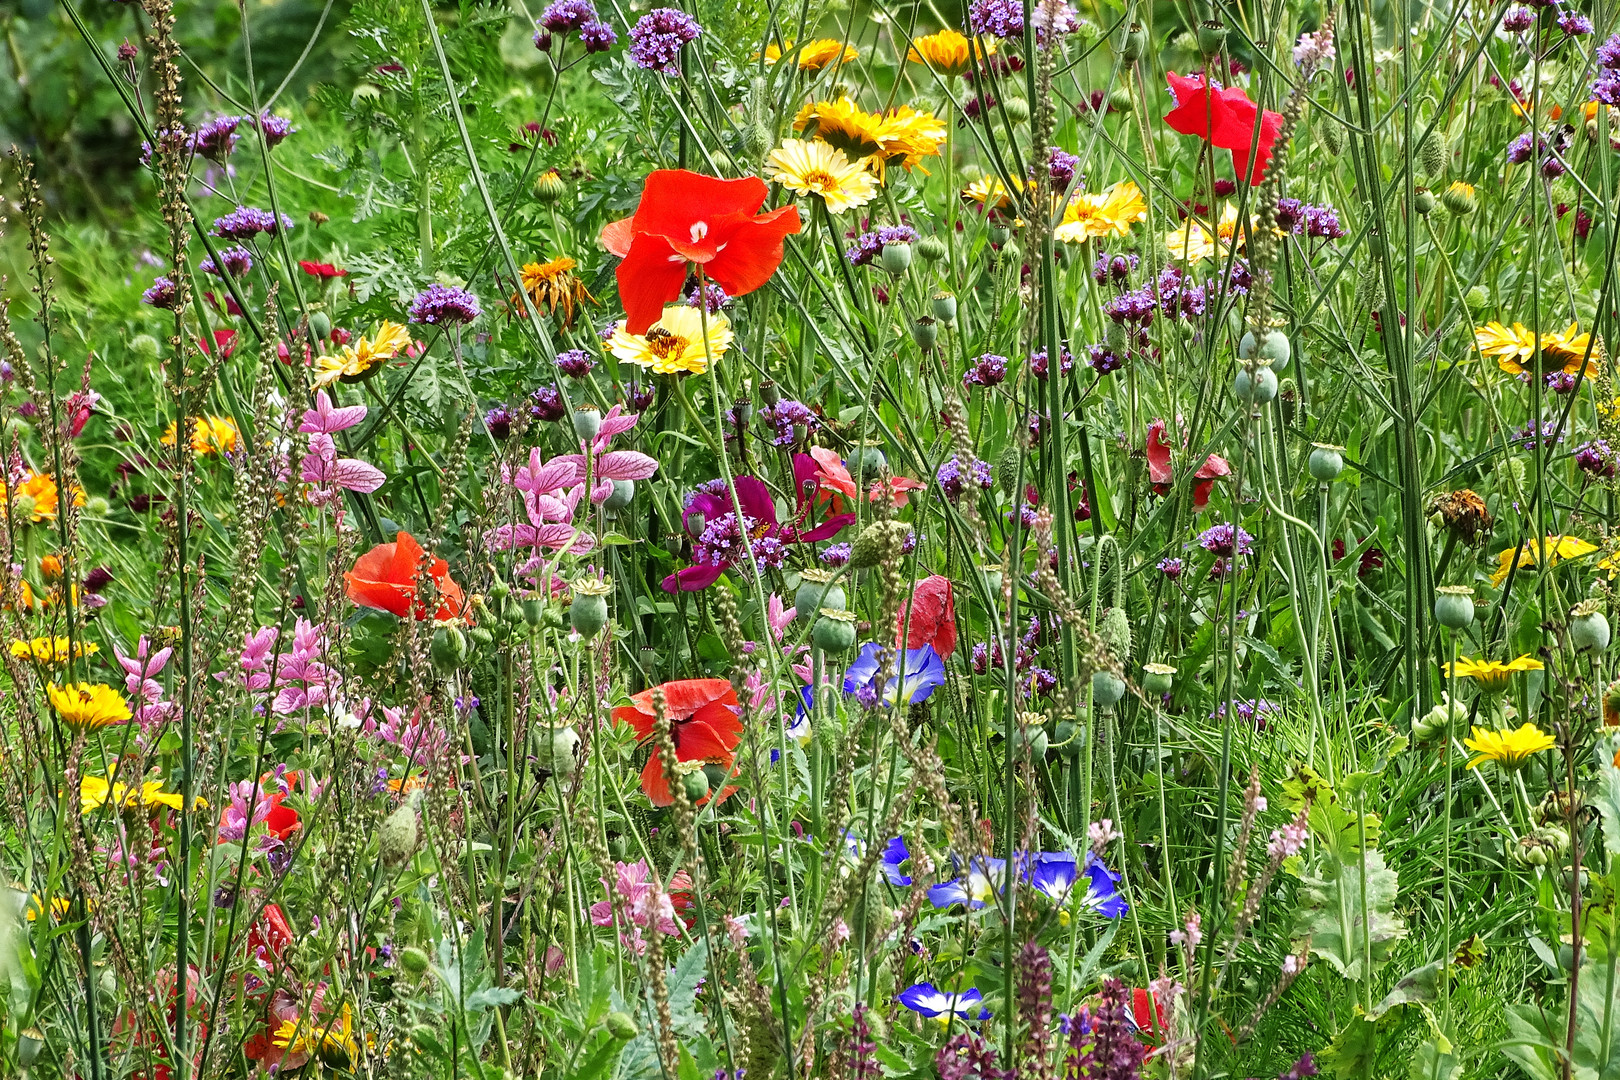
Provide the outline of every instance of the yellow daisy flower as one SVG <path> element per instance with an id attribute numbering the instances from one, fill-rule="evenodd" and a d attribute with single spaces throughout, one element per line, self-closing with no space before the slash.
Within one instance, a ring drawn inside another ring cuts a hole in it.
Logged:
<path id="1" fill-rule="evenodd" d="M 1543 670 L 1545 664 L 1527 655 L 1505 662 L 1481 659 L 1460 658 L 1455 664 L 1448 663 L 1442 666 L 1448 677 L 1471 678 L 1481 689 L 1491 693 L 1496 693 L 1506 689 L 1515 673 L 1523 671 Z"/>
<path id="2" fill-rule="evenodd" d="M 1597 372 L 1595 362 L 1603 356 L 1601 338 L 1594 342 L 1590 332 L 1582 333 L 1573 321 L 1565 331 L 1542 335 L 1542 351 L 1555 362 L 1562 361 L 1565 372 L 1573 373 L 1579 368 L 1582 361 L 1587 359 L 1587 352 L 1590 347 L 1591 355 L 1585 374 L 1594 378 Z"/>
<path id="3" fill-rule="evenodd" d="M 1013 195 L 1000 178 L 992 175 L 983 177 L 970 183 L 962 192 L 962 199 L 976 203 L 991 212 L 1005 210 L 1009 211 L 1013 209 Z M 1021 178 L 1013 177 L 1014 190 L 1021 195 L 1026 186 Z"/>
<path id="4" fill-rule="evenodd" d="M 793 124 L 795 129 L 841 149 L 853 160 L 860 160 L 876 154 L 882 149 L 881 118 L 863 110 L 846 96 L 833 101 L 812 102 L 803 106 L 796 115 Z"/>
<path id="5" fill-rule="evenodd" d="M 729 349 L 733 336 L 729 322 L 723 314 L 707 315 L 707 341 L 704 336 L 704 317 L 698 309 L 687 305 L 673 305 L 665 308 L 662 317 L 643 335 L 628 334 L 626 322 L 621 321 L 607 344 L 609 351 L 617 358 L 650 370 L 655 374 L 704 373 L 710 361 L 716 361 Z"/>
<path id="6" fill-rule="evenodd" d="M 87 776 L 80 779 L 81 812 L 87 814 L 109 803 L 121 809 L 165 807 L 176 810 L 182 809 L 183 799 L 179 793 L 167 792 L 157 780 L 144 782 L 136 789 L 107 777 Z M 193 796 L 193 809 L 207 808 L 206 800 Z"/>
<path id="7" fill-rule="evenodd" d="M 1560 368 L 1571 375 L 1581 372 L 1583 359 L 1587 361 L 1584 375 L 1596 376 L 1596 361 L 1602 357 L 1601 341 L 1594 344 L 1590 333 L 1582 333 L 1573 321 L 1566 330 L 1543 333 L 1539 338 L 1521 323 L 1515 322 L 1509 327 L 1498 321 L 1492 321 L 1474 329 L 1476 349 L 1484 356 L 1496 359 L 1501 370 L 1516 374 L 1531 371 L 1549 371 Z M 1585 357 L 1590 346 L 1592 354 L 1589 360 Z M 1538 363 L 1532 364 L 1540 354 Z"/>
<path id="8" fill-rule="evenodd" d="M 71 910 L 71 899 L 61 896 L 52 896 L 49 906 L 53 919 L 59 921 L 65 918 Z M 45 906 L 39 894 L 31 894 L 24 912 L 26 921 L 35 922 L 43 911 Z"/>
<path id="9" fill-rule="evenodd" d="M 199 457 L 220 456 L 234 452 L 240 443 L 240 433 L 234 422 L 226 417 L 211 416 L 191 417 L 188 421 L 188 442 L 193 454 Z M 177 438 L 177 423 L 171 422 L 160 441 L 164 446 L 175 446 Z"/>
<path id="10" fill-rule="evenodd" d="M 47 691 L 48 698 L 65 725 L 79 731 L 98 729 L 123 723 L 133 716 L 123 697 L 111 687 L 105 684 L 69 683 L 64 686 L 48 685 Z"/>
<path id="11" fill-rule="evenodd" d="M 1497 570 L 1492 574 L 1491 580 L 1493 587 L 1500 587 L 1506 579 L 1516 551 L 1520 551 L 1517 566 L 1521 568 L 1537 565 L 1543 550 L 1547 553 L 1547 564 L 1550 568 L 1562 560 L 1579 558 L 1599 549 L 1595 546 L 1575 536 L 1559 535 L 1546 537 L 1545 541 L 1527 540 L 1522 551 L 1515 547 L 1506 549 L 1499 553 Z"/>
<path id="12" fill-rule="evenodd" d="M 828 38 L 809 42 L 797 50 L 797 63 L 801 71 L 816 72 L 828 67 L 851 62 L 858 59 L 859 53 L 855 48 L 846 46 L 839 40 Z M 773 42 L 766 46 L 764 57 L 767 64 L 772 66 L 783 57 L 784 49 Z M 785 51 L 789 53 L 794 52 L 794 43 L 790 40 L 785 43 Z"/>
<path id="13" fill-rule="evenodd" d="M 946 133 L 945 125 L 929 111 L 913 109 L 910 105 L 901 105 L 883 115 L 879 132 L 883 147 L 879 155 L 879 164 L 894 163 L 908 169 L 919 166 L 922 158 L 939 155 Z"/>
<path id="14" fill-rule="evenodd" d="M 1503 369 L 1516 373 L 1523 370 L 1521 365 L 1533 357 L 1538 348 L 1536 336 L 1520 323 L 1514 322 L 1510 328 L 1497 321 L 1492 321 L 1474 330 L 1476 348 L 1483 356 L 1496 359 Z"/>
<path id="15" fill-rule="evenodd" d="M 283 1020 L 272 1037 L 273 1044 L 291 1054 L 303 1054 L 318 1057 L 329 1069 L 350 1070 L 360 1059 L 360 1048 L 353 1034 L 351 1007 L 345 1002 L 336 1018 L 308 1022 L 299 1018 Z"/>
<path id="16" fill-rule="evenodd" d="M 1486 762 L 1491 762 L 1510 769 L 1517 769 L 1527 762 L 1531 755 L 1553 748 L 1556 740 L 1530 723 L 1526 723 L 1514 731 L 1496 731 L 1474 726 L 1471 737 L 1464 740 L 1465 747 L 1479 755 L 1468 762 L 1467 768 L 1472 769 Z"/>
<path id="17" fill-rule="evenodd" d="M 945 29 L 936 33 L 914 38 L 906 56 L 909 62 L 926 64 L 942 76 L 959 76 L 972 69 L 975 53 L 980 60 L 995 54 L 997 43 L 994 39 L 980 38 L 977 48 L 962 34 L 952 29 Z"/>
<path id="18" fill-rule="evenodd" d="M 1129 235 L 1132 224 L 1145 220 L 1147 211 L 1142 192 L 1133 181 L 1121 181 L 1100 192 L 1078 192 L 1067 204 L 1061 221 L 1054 231 L 1054 238 L 1062 242 L 1076 243 L 1095 238 Z"/>
<path id="19" fill-rule="evenodd" d="M 49 666 L 62 666 L 68 663 L 70 656 L 70 642 L 66 636 L 42 637 L 30 639 L 15 639 L 10 644 L 10 653 L 15 658 Z M 79 640 L 71 643 L 71 654 L 73 658 L 81 658 L 99 652 L 99 646 L 95 643 Z"/>
<path id="20" fill-rule="evenodd" d="M 381 370 L 385 362 L 395 357 L 412 345 L 413 341 L 406 327 L 389 321 L 383 321 L 372 338 L 359 337 L 353 345 L 344 345 L 339 354 L 322 356 L 316 359 L 313 383 L 316 388 L 324 388 L 337 381 L 356 383 L 371 377 Z"/>
<path id="21" fill-rule="evenodd" d="M 836 213 L 869 203 L 877 193 L 876 181 L 863 162 L 851 160 L 844 151 L 825 142 L 788 139 L 769 156 L 768 165 L 772 168 L 771 179 L 800 194 L 821 196 L 829 210 Z"/>
<path id="22" fill-rule="evenodd" d="M 1239 228 L 1237 206 L 1227 203 L 1218 222 L 1213 237 L 1205 224 L 1191 216 L 1178 228 L 1167 233 L 1164 240 L 1171 257 L 1191 265 L 1210 257 L 1225 257 L 1233 247 L 1240 250 L 1246 245 L 1246 233 Z M 1255 227 L 1256 219 L 1251 216 L 1250 227 Z"/>

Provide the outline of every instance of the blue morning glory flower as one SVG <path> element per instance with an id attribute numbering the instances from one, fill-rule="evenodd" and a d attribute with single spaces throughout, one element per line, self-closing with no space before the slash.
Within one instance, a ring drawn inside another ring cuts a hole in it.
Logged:
<path id="1" fill-rule="evenodd" d="M 1082 897 L 1081 904 L 1110 919 L 1120 918 L 1129 910 L 1129 906 L 1120 893 L 1117 886 L 1121 876 L 1109 870 L 1104 863 L 1093 854 L 1088 854 L 1083 870 L 1089 880 L 1086 894 Z"/>
<path id="2" fill-rule="evenodd" d="M 1119 875 L 1109 870 L 1104 863 L 1093 854 L 1088 852 L 1083 865 L 1078 863 L 1074 855 L 1066 852 L 1041 852 L 1034 857 L 1030 878 L 1032 887 L 1060 904 L 1066 903 L 1080 876 L 1085 875 L 1085 890 L 1080 899 L 1081 906 L 1095 911 L 1107 918 L 1119 918 L 1128 911 L 1128 905 L 1118 891 Z"/>
<path id="3" fill-rule="evenodd" d="M 936 908 L 945 908 L 960 903 L 971 909 L 980 909 L 998 896 L 1005 879 L 1006 860 L 974 856 L 969 861 L 967 873 L 951 881 L 932 886 L 929 891 L 929 899 Z"/>
<path id="4" fill-rule="evenodd" d="M 879 868 L 890 883 L 897 888 L 911 886 L 914 878 L 901 872 L 900 866 L 910 858 L 910 853 L 902 837 L 897 836 L 888 842 L 880 859 Z"/>
<path id="5" fill-rule="evenodd" d="M 935 1018 L 947 1024 L 955 1017 L 981 1020 L 990 1018 L 991 1013 L 982 1007 L 982 993 L 976 989 L 971 989 L 959 994 L 950 994 L 937 989 L 930 983 L 920 982 L 900 992 L 898 999 L 903 1005 L 925 1017 Z"/>
<path id="6" fill-rule="evenodd" d="M 903 685 L 906 703 L 913 704 L 926 700 L 945 680 L 944 662 L 930 645 L 905 651 L 904 671 L 896 673 L 880 693 L 876 683 L 879 672 L 878 654 L 882 646 L 872 641 L 863 645 L 857 658 L 846 671 L 843 687 L 845 693 L 855 695 L 863 704 L 874 705 L 880 700 L 887 707 L 892 707 L 899 699 Z"/>

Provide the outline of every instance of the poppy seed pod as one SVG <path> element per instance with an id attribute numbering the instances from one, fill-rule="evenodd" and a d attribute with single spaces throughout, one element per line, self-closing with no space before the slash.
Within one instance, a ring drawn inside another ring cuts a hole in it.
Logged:
<path id="1" fill-rule="evenodd" d="M 1415 190 L 1413 206 L 1415 211 L 1420 215 L 1427 216 L 1436 208 L 1437 202 L 1435 195 L 1429 189 L 1420 187 Z"/>
<path id="2" fill-rule="evenodd" d="M 33 1065 L 37 1060 L 44 1044 L 44 1035 L 37 1027 L 29 1027 L 18 1033 L 16 1046 L 18 1063 L 22 1068 L 27 1069 Z"/>
<path id="3" fill-rule="evenodd" d="M 825 653 L 838 654 L 845 652 L 855 644 L 857 633 L 855 615 L 842 610 L 822 609 L 812 631 L 812 641 L 815 647 Z"/>
<path id="4" fill-rule="evenodd" d="M 391 868 L 399 866 L 414 855 L 418 840 L 418 829 L 417 814 L 414 806 L 407 802 L 396 809 L 383 821 L 379 829 L 379 857 L 384 867 Z"/>
<path id="5" fill-rule="evenodd" d="M 569 611 L 571 628 L 587 641 L 593 638 L 606 626 L 608 615 L 607 597 L 611 590 L 611 584 L 604 579 L 591 577 L 572 585 L 573 597 Z"/>
<path id="6" fill-rule="evenodd" d="M 1028 747 L 1031 758 L 1036 759 L 1044 758 L 1049 745 L 1049 739 L 1044 727 L 1033 725 L 1027 725 L 1016 730 L 1015 737 L 1018 747 Z"/>
<path id="7" fill-rule="evenodd" d="M 1110 671 L 1100 670 L 1093 673 L 1092 680 L 1092 695 L 1094 703 L 1099 707 L 1110 708 L 1117 704 L 1123 697 L 1126 691 L 1126 683 L 1122 678 Z"/>
<path id="8" fill-rule="evenodd" d="M 726 768 L 719 764 L 711 762 L 703 765 L 702 772 L 708 782 L 710 790 L 716 790 L 723 787 L 728 777 Z"/>
<path id="9" fill-rule="evenodd" d="M 638 1032 L 637 1027 L 632 1017 L 623 1011 L 616 1011 L 608 1014 L 603 1021 L 603 1025 L 613 1038 L 625 1042 L 635 1038 Z"/>
<path id="10" fill-rule="evenodd" d="M 316 309 L 310 312 L 309 319 L 309 328 L 312 335 L 317 341 L 323 341 L 329 337 L 332 329 L 332 323 L 330 318 L 324 310 Z"/>
<path id="11" fill-rule="evenodd" d="M 1259 360 L 1251 371 L 1248 367 L 1240 368 L 1233 381 L 1233 393 L 1242 402 L 1253 405 L 1264 405 L 1275 399 L 1278 391 L 1278 379 L 1268 363 Z"/>
<path id="12" fill-rule="evenodd" d="M 1122 34 L 1119 45 L 1119 52 L 1122 60 L 1127 64 L 1135 63 L 1141 56 L 1145 48 L 1146 34 L 1143 26 L 1139 23 L 1132 23 Z"/>
<path id="13" fill-rule="evenodd" d="M 1056 727 L 1052 744 L 1064 758 L 1077 758 L 1084 747 L 1084 731 L 1073 721 L 1066 720 L 1060 722 Z"/>
<path id="14" fill-rule="evenodd" d="M 710 790 L 710 781 L 703 768 L 696 768 L 682 776 L 682 790 L 689 801 L 695 803 L 707 796 Z"/>
<path id="15" fill-rule="evenodd" d="M 1153 694 L 1161 694 L 1168 693 L 1172 688 L 1176 668 L 1170 665 L 1159 663 L 1151 663 L 1144 665 L 1142 686 L 1145 692 Z"/>
<path id="16" fill-rule="evenodd" d="M 957 299 L 954 294 L 947 291 L 938 291 L 931 297 L 931 304 L 934 317 L 949 326 L 953 324 L 957 316 Z"/>
<path id="17" fill-rule="evenodd" d="M 1257 357 L 1270 361 L 1272 370 L 1279 375 L 1286 370 L 1291 360 L 1291 341 L 1282 330 L 1271 329 L 1261 335 L 1256 352 Z"/>
<path id="18" fill-rule="evenodd" d="M 1611 628 L 1602 610 L 1603 602 L 1599 600 L 1586 600 L 1575 606 L 1571 613 L 1570 634 L 1571 643 L 1580 651 L 1588 651 L 1595 654 L 1605 652 L 1611 641 Z"/>
<path id="19" fill-rule="evenodd" d="M 604 510 L 611 511 L 619 511 L 630 505 L 635 495 L 635 481 L 627 479 L 613 480 L 613 490 L 601 504 Z"/>
<path id="20" fill-rule="evenodd" d="M 1002 225 L 992 224 L 988 230 L 988 237 L 991 244 L 998 247 L 1005 244 L 1009 241 L 1011 234 L 1010 229 Z"/>
<path id="21" fill-rule="evenodd" d="M 948 249 L 945 241 L 937 236 L 930 235 L 920 239 L 916 247 L 916 254 L 926 262 L 935 263 L 945 258 L 948 253 Z"/>
<path id="22" fill-rule="evenodd" d="M 920 316 L 914 322 L 912 328 L 912 334 L 914 341 L 920 349 L 926 352 L 932 350 L 937 341 L 939 330 L 939 321 L 929 316 Z"/>
<path id="23" fill-rule="evenodd" d="M 869 481 L 876 480 L 887 465 L 886 457 L 880 445 L 874 442 L 866 442 L 856 449 L 854 457 L 850 464 L 856 466 L 855 470 L 862 480 Z"/>
<path id="24" fill-rule="evenodd" d="M 1470 586 L 1442 586 L 1437 588 L 1434 604 L 1434 615 L 1437 622 L 1453 630 L 1461 630 L 1471 625 L 1474 619 L 1473 590 Z"/>
<path id="25" fill-rule="evenodd" d="M 821 609 L 844 610 L 847 603 L 845 591 L 842 586 L 833 583 L 835 574 L 830 571 L 812 568 L 801 572 L 799 585 L 795 593 L 794 606 L 798 617 L 809 620 Z"/>
<path id="26" fill-rule="evenodd" d="M 447 675 L 457 670 L 466 660 L 468 648 L 466 638 L 461 629 L 453 625 L 445 625 L 437 628 L 434 632 L 430 642 L 429 654 L 434 667 L 442 674 Z"/>
<path id="27" fill-rule="evenodd" d="M 601 427 L 601 412 L 593 405 L 583 405 L 575 410 L 572 418 L 575 434 L 583 442 L 589 443 L 594 440 Z"/>
<path id="28" fill-rule="evenodd" d="M 1313 448 L 1308 458 L 1307 466 L 1310 474 L 1317 481 L 1324 484 L 1333 482 L 1342 474 L 1344 467 L 1343 448 L 1327 444 L 1313 444 Z"/>
<path id="29" fill-rule="evenodd" d="M 894 242 L 885 244 L 881 250 L 879 258 L 880 264 L 885 271 L 892 275 L 897 276 L 903 275 L 910 267 L 913 253 L 910 243 Z"/>
<path id="30" fill-rule="evenodd" d="M 1225 25 L 1217 20 L 1204 20 L 1197 28 L 1196 37 L 1199 50 L 1204 56 L 1209 57 L 1219 54 L 1225 43 L 1228 31 Z"/>

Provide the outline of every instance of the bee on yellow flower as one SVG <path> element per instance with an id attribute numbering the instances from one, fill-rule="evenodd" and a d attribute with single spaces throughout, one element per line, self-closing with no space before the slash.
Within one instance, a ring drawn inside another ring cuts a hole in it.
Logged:
<path id="1" fill-rule="evenodd" d="M 131 719 L 132 714 L 123 697 L 111 687 L 105 684 L 69 683 L 64 686 L 47 685 L 47 696 L 64 725 L 76 731 L 94 730 L 123 723 Z"/>
<path id="2" fill-rule="evenodd" d="M 1515 730 L 1496 731 L 1474 726 L 1471 737 L 1464 740 L 1465 747 L 1479 755 L 1468 762 L 1467 768 L 1472 769 L 1486 762 L 1491 762 L 1514 771 L 1527 763 L 1531 755 L 1553 748 L 1556 744 L 1554 739 L 1530 722 Z"/>
<path id="3" fill-rule="evenodd" d="M 521 286 L 539 312 L 552 315 L 561 310 L 564 327 L 573 327 L 578 311 L 586 302 L 595 303 L 595 299 L 574 272 L 577 266 L 576 260 L 566 256 L 559 256 L 542 263 L 536 262 L 525 263 L 521 272 Z M 521 310 L 522 299 L 515 293 L 509 300 L 515 309 Z"/>
<path id="4" fill-rule="evenodd" d="M 828 67 L 852 62 L 859 58 L 859 51 L 836 39 L 827 38 L 812 41 L 795 50 L 794 42 L 788 39 L 782 47 L 773 42 L 766 46 L 764 58 L 767 65 L 772 65 L 781 60 L 784 54 L 797 53 L 797 65 L 801 71 L 816 72 Z"/>
<path id="5" fill-rule="evenodd" d="M 77 640 L 70 643 L 66 636 L 46 637 L 42 636 L 31 639 L 14 639 L 9 646 L 10 654 L 18 660 L 29 660 L 43 666 L 61 667 L 66 665 L 70 658 L 82 658 L 100 651 L 96 643 Z"/>
<path id="6" fill-rule="evenodd" d="M 945 29 L 936 33 L 914 38 L 906 56 L 909 62 L 926 64 L 942 76 L 950 77 L 959 76 L 972 69 L 975 55 L 982 60 L 996 53 L 997 42 L 992 38 L 980 38 L 977 47 L 966 37 L 953 29 Z"/>
<path id="7" fill-rule="evenodd" d="M 1521 552 L 1518 547 L 1508 548 L 1499 553 L 1497 570 L 1492 573 L 1491 582 L 1494 587 L 1500 587 L 1506 579 L 1510 569 L 1514 564 L 1514 554 L 1518 552 L 1517 568 L 1523 568 L 1538 565 L 1544 551 L 1546 555 L 1546 566 L 1551 567 L 1563 560 L 1578 558 L 1599 550 L 1596 546 L 1573 535 L 1547 536 L 1543 542 L 1533 538 L 1526 541 Z"/>
<path id="8" fill-rule="evenodd" d="M 20 524 L 55 523 L 58 514 L 60 497 L 59 487 L 52 474 L 29 470 L 13 491 L 9 491 L 4 480 L 0 478 L 0 500 L 10 496 L 10 510 Z M 72 490 L 72 503 L 76 508 L 85 505 L 86 497 L 83 488 L 73 485 Z"/>
<path id="9" fill-rule="evenodd" d="M 1450 663 L 1442 665 L 1447 677 L 1470 678 L 1483 690 L 1489 693 L 1498 693 L 1506 689 L 1516 673 L 1543 669 L 1545 665 L 1527 654 L 1506 662 L 1482 659 L 1459 658 L 1454 665 Z"/>
<path id="10" fill-rule="evenodd" d="M 188 418 L 188 441 L 193 454 L 199 457 L 218 457 L 234 452 L 240 443 L 240 433 L 234 422 L 227 418 L 212 415 Z M 172 421 L 159 442 L 166 446 L 176 446 L 178 426 Z"/>
<path id="11" fill-rule="evenodd" d="M 837 213 L 869 203 L 877 194 L 876 180 L 862 162 L 851 160 L 843 151 L 825 142 L 788 139 L 769 156 L 768 164 L 773 170 L 770 179 L 799 194 L 821 196 L 830 212 Z"/>
<path id="12" fill-rule="evenodd" d="M 1135 183 L 1127 180 L 1115 184 L 1100 192 L 1077 192 L 1065 207 L 1063 217 L 1053 234 L 1055 239 L 1067 243 L 1078 243 L 1089 239 L 1129 235 L 1132 225 L 1146 219 L 1147 210 L 1142 191 Z"/>
<path id="13" fill-rule="evenodd" d="M 642 335 L 628 333 L 626 321 L 620 321 L 606 346 L 616 358 L 650 370 L 655 374 L 704 373 L 709 362 L 717 360 L 729 349 L 733 336 L 728 319 L 722 314 L 707 315 L 705 336 L 705 317 L 699 309 L 686 305 L 672 305 L 665 308 L 662 317 Z"/>
<path id="14" fill-rule="evenodd" d="M 405 326 L 384 320 L 371 338 L 361 336 L 352 344 L 343 345 L 339 353 L 324 355 L 316 359 L 313 383 L 316 388 L 325 388 L 336 382 L 357 383 L 375 376 L 387 361 L 407 350 L 414 342 Z"/>

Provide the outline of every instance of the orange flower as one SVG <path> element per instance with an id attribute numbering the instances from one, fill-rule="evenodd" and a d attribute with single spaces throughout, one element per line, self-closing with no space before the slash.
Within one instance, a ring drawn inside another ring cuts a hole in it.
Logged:
<path id="1" fill-rule="evenodd" d="M 417 581 L 424 562 L 428 573 L 438 591 L 440 602 L 434 618 L 449 619 L 460 615 L 464 599 L 461 587 L 448 576 L 448 565 L 444 559 L 429 556 L 414 537 L 403 531 L 397 534 L 396 542 L 378 545 L 357 559 L 353 569 L 345 575 L 347 596 L 356 605 L 389 612 L 403 618 L 413 610 L 417 619 L 426 618 L 426 608 L 417 598 Z"/>
<path id="2" fill-rule="evenodd" d="M 734 752 L 742 733 L 738 699 L 728 679 L 694 679 L 668 682 L 630 697 L 632 704 L 613 709 L 613 720 L 629 724 L 643 741 L 651 741 L 656 723 L 655 707 L 652 700 L 654 690 L 662 689 L 678 762 L 701 762 L 719 767 L 721 777 L 731 776 L 735 766 Z M 642 773 L 642 788 L 654 806 L 669 806 L 674 801 L 669 782 L 655 748 Z M 737 789 L 729 785 L 719 789 L 717 798 L 722 801 Z M 711 792 L 697 802 L 700 806 L 716 795 L 711 782 Z"/>
<path id="3" fill-rule="evenodd" d="M 58 513 L 59 491 L 53 474 L 28 471 L 14 491 L 9 492 L 12 502 L 12 512 L 23 523 L 55 522 Z M 75 507 L 85 506 L 86 498 L 84 490 L 76 485 L 71 490 L 72 502 Z M 4 481 L 0 479 L 0 499 L 4 499 L 9 493 Z"/>

